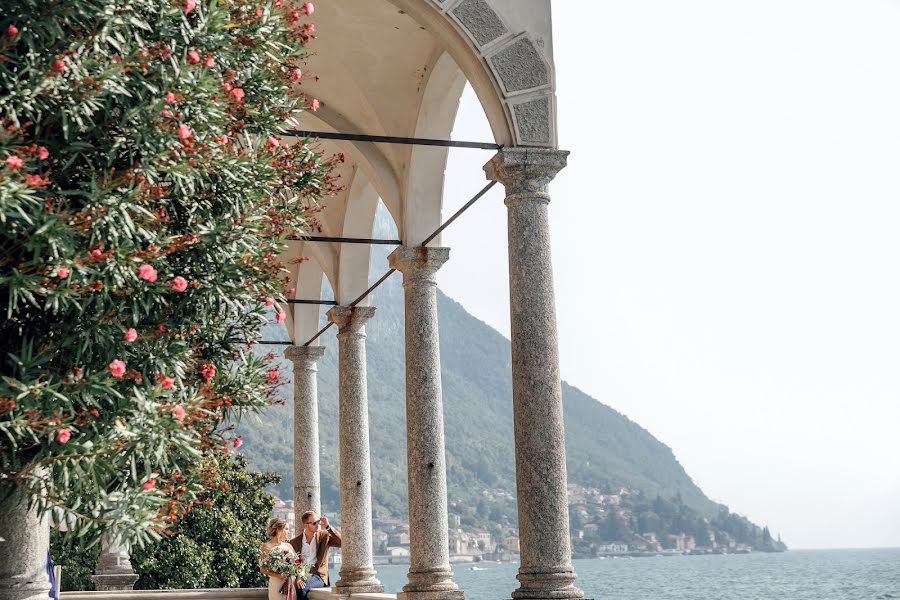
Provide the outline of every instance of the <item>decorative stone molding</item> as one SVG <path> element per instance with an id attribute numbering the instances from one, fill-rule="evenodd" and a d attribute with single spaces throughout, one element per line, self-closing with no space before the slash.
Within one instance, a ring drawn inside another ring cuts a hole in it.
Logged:
<path id="1" fill-rule="evenodd" d="M 463 0 L 453 8 L 448 11 L 461 25 L 478 46 L 483 47 L 495 41 L 510 31 L 502 19 L 490 6 L 485 0 Z"/>
<path id="2" fill-rule="evenodd" d="M 439 269 L 449 258 L 450 249 L 443 247 L 415 247 L 401 246 L 394 250 L 388 257 L 390 267 L 399 271 L 404 274 L 403 288 L 421 284 L 436 286 L 436 273 Z"/>
<path id="3" fill-rule="evenodd" d="M 313 371 L 317 371 L 317 362 L 324 356 L 325 348 L 322 346 L 288 346 L 284 352 L 284 357 L 293 362 L 295 374 L 298 370 Z"/>
<path id="4" fill-rule="evenodd" d="M 567 163 L 568 151 L 542 148 L 527 148 L 516 147 L 502 149 L 483 167 L 488 179 L 500 182 L 507 188 L 507 204 L 521 196 L 543 199 L 546 203 L 550 201 L 546 186 Z"/>
<path id="5" fill-rule="evenodd" d="M 514 127 L 514 132 L 519 144 L 526 145 L 547 146 L 553 143 L 553 99 L 551 95 L 544 95 L 538 97 L 509 103 L 512 115 Z"/>
<path id="6" fill-rule="evenodd" d="M 375 307 L 354 307 L 336 306 L 326 313 L 329 320 L 339 327 L 338 337 L 344 336 L 365 337 L 364 325 L 375 313 Z"/>
<path id="7" fill-rule="evenodd" d="M 439 12 L 452 21 L 470 42 L 494 80 L 498 95 L 505 106 L 516 146 L 554 147 L 556 143 L 556 114 L 553 87 L 553 65 L 549 62 L 543 49 L 545 41 L 533 32 L 512 29 L 501 11 L 492 6 L 493 0 L 431 0 Z"/>
<path id="8" fill-rule="evenodd" d="M 488 58 L 488 62 L 503 90 L 505 96 L 509 96 L 515 93 L 544 87 L 550 84 L 550 69 L 541 52 L 537 49 L 533 40 L 523 35 L 511 41 L 496 51 Z"/>

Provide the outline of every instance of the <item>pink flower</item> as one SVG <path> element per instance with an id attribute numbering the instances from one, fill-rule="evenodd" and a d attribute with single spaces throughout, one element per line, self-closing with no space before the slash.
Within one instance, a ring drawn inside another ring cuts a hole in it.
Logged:
<path id="1" fill-rule="evenodd" d="M 66 267 L 58 267 L 55 272 L 56 277 L 62 279 L 66 279 L 70 273 L 70 269 Z"/>
<path id="2" fill-rule="evenodd" d="M 162 117 L 170 118 L 173 116 L 171 112 L 167 109 L 162 109 L 160 113 Z"/>
<path id="3" fill-rule="evenodd" d="M 107 366 L 114 377 L 119 378 L 123 377 L 126 371 L 126 363 L 119 359 L 115 359 Z"/>
<path id="4" fill-rule="evenodd" d="M 303 5 L 303 9 L 306 14 L 311 16 L 314 12 L 314 7 L 313 3 L 309 2 L 308 2 Z"/>
<path id="5" fill-rule="evenodd" d="M 190 62 L 194 64 L 198 63 L 202 60 L 201 59 L 199 52 L 195 50 L 191 50 L 188 52 L 188 56 L 189 62 Z"/>
<path id="6" fill-rule="evenodd" d="M 210 68 L 214 67 L 215 65 L 215 61 L 212 55 L 208 55 L 203 63 L 205 67 Z"/>
<path id="7" fill-rule="evenodd" d="M 24 163 L 20 157 L 13 155 L 11 155 L 6 158 L 6 162 L 7 166 L 14 169 L 22 167 Z"/>
<path id="8" fill-rule="evenodd" d="M 170 378 L 172 377 L 165 376 L 161 379 L 160 384 L 163 389 L 168 389 L 172 388 L 174 384 L 174 379 Z"/>
<path id="9" fill-rule="evenodd" d="M 183 292 L 188 288 L 188 283 L 186 279 L 180 276 L 177 276 L 172 280 L 171 285 L 172 289 L 177 292 Z"/>
<path id="10" fill-rule="evenodd" d="M 267 297 L 264 302 L 266 306 L 270 306 L 274 305 L 275 302 L 273 298 L 269 297 Z"/>
<path id="11" fill-rule="evenodd" d="M 279 146 L 280 143 L 278 139 L 273 136 L 268 136 L 267 141 L 268 145 L 273 148 Z"/>
<path id="12" fill-rule="evenodd" d="M 173 409 L 173 415 L 177 420 L 181 421 L 185 420 L 186 412 L 182 404 L 176 404 Z"/>
<path id="13" fill-rule="evenodd" d="M 155 268 L 148 264 L 144 263 L 139 268 L 138 272 L 139 278 L 151 283 L 155 282 L 157 280 L 158 274 Z"/>
<path id="14" fill-rule="evenodd" d="M 95 248 L 90 251 L 89 256 L 92 258 L 97 259 L 102 258 L 103 254 L 102 250 L 99 248 Z"/>
<path id="15" fill-rule="evenodd" d="M 315 27 L 314 23 L 306 23 L 305 25 L 304 23 L 304 28 L 307 32 L 311 34 L 315 32 Z"/>
<path id="16" fill-rule="evenodd" d="M 233 439 L 233 447 L 236 449 L 241 447 L 243 443 L 241 437 L 236 437 L 234 438 Z"/>
<path id="17" fill-rule="evenodd" d="M 152 490 L 156 487 L 156 483 L 155 479 L 151 478 L 146 481 L 142 486 L 143 491 L 148 491 Z"/>
<path id="18" fill-rule="evenodd" d="M 220 143 L 224 145 L 226 145 L 230 144 L 230 140 L 227 135 L 222 135 L 219 139 Z"/>
<path id="19" fill-rule="evenodd" d="M 40 146 L 38 149 L 38 155 L 39 159 L 44 160 L 46 160 L 49 156 L 49 151 L 46 147 Z"/>
<path id="20" fill-rule="evenodd" d="M 27 175 L 25 177 L 27 185 L 34 187 L 43 186 L 46 182 L 40 175 Z"/>
<path id="21" fill-rule="evenodd" d="M 284 321 L 286 317 L 286 313 L 284 309 L 280 309 L 276 314 L 275 318 L 276 322 L 280 323 Z"/>
<path id="22" fill-rule="evenodd" d="M 55 438 L 60 444 L 66 444 L 70 440 L 71 436 L 71 430 L 67 428 L 59 429 Z"/>
<path id="23" fill-rule="evenodd" d="M 274 381 L 278 379 L 279 375 L 279 371 L 276 369 L 272 369 L 267 372 L 267 377 L 269 381 Z"/>
<path id="24" fill-rule="evenodd" d="M 58 73 L 62 73 L 65 69 L 65 64 L 61 59 L 57 59 L 51 63 L 51 68 Z"/>
<path id="25" fill-rule="evenodd" d="M 187 140 L 192 137 L 192 132 L 190 128 L 187 124 L 183 123 L 178 126 L 178 136 L 183 140 Z"/>
<path id="26" fill-rule="evenodd" d="M 191 12 L 196 6 L 196 0 L 186 0 L 185 3 L 184 9 L 184 13 L 187 14 Z"/>
<path id="27" fill-rule="evenodd" d="M 201 369 L 201 375 L 209 382 L 214 378 L 217 370 L 215 365 L 211 363 L 206 363 Z"/>
<path id="28" fill-rule="evenodd" d="M 138 335 L 136 329 L 132 328 L 128 328 L 123 337 L 124 341 L 129 343 L 133 343 L 137 339 Z"/>
<path id="29" fill-rule="evenodd" d="M 14 25 L 10 24 L 7 29 L 7 34 L 11 37 L 15 37 L 19 32 L 18 28 Z"/>
<path id="30" fill-rule="evenodd" d="M 175 95 L 172 91 L 168 91 L 165 96 L 165 102 L 171 104 L 176 102 L 176 97 Z"/>
<path id="31" fill-rule="evenodd" d="M 296 68 L 292 70 L 292 76 L 294 80 L 299 81 L 302 79 L 302 73 L 301 69 L 297 68 Z"/>
<path id="32" fill-rule="evenodd" d="M 320 104 L 319 100 L 314 98 L 310 101 L 309 105 L 310 107 L 313 111 L 317 111 L 319 109 L 320 105 Z"/>
<path id="33" fill-rule="evenodd" d="M 241 87 L 236 87 L 231 90 L 231 94 L 235 100 L 240 101 L 244 99 L 245 93 Z"/>

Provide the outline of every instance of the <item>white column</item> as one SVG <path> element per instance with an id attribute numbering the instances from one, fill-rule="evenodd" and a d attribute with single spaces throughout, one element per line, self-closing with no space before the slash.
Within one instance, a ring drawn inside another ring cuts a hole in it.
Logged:
<path id="1" fill-rule="evenodd" d="M 499 151 L 484 167 L 488 178 L 503 183 L 506 189 L 505 203 L 508 208 L 509 268 L 513 397 L 517 490 L 521 561 L 518 577 L 521 586 L 511 594 L 514 599 L 547 600 L 582 598 L 583 592 L 574 586 L 575 574 L 572 566 L 568 514 L 565 445 L 548 215 L 548 184 L 565 165 L 568 152 L 552 149 L 510 148 Z"/>
<path id="2" fill-rule="evenodd" d="M 0 600 L 47 600 L 50 587 L 46 566 L 46 562 L 49 548 L 49 523 L 45 517 L 39 517 L 36 511 L 28 508 L 27 498 L 18 491 L 13 491 L 11 495 L 8 487 L 3 484 L 0 488 Z"/>
<path id="3" fill-rule="evenodd" d="M 325 348 L 321 346 L 290 346 L 285 351 L 285 357 L 293 362 L 294 386 L 294 446 L 293 492 L 296 528 L 301 522 L 301 515 L 308 510 L 321 514 L 320 493 L 320 472 L 317 385 L 317 363 L 323 357 Z"/>
<path id="4" fill-rule="evenodd" d="M 449 561 L 446 470 L 436 289 L 436 271 L 449 259 L 449 248 L 431 247 L 399 247 L 388 256 L 390 266 L 402 272 L 404 277 L 406 374 L 408 493 L 411 557 L 408 582 L 398 596 L 398 600 L 463 600 L 464 594 L 453 581 Z"/>
<path id="5" fill-rule="evenodd" d="M 373 564 L 370 460 L 365 341 L 365 324 L 375 313 L 374 307 L 359 307 L 351 308 L 338 306 L 328 311 L 328 318 L 338 326 L 339 356 L 339 439 L 341 531 L 342 537 L 340 578 L 334 586 L 334 593 L 344 596 L 354 593 L 383 592 L 383 586 L 377 578 Z"/>

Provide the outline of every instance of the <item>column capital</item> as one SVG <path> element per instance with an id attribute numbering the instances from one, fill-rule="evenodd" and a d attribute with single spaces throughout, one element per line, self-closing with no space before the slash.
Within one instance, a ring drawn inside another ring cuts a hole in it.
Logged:
<path id="1" fill-rule="evenodd" d="M 547 185 L 567 163 L 569 151 L 543 148 L 510 147 L 502 149 L 483 167 L 488 179 L 502 183 L 507 188 L 507 198 L 519 195 L 545 197 L 548 202 Z"/>
<path id="2" fill-rule="evenodd" d="M 350 307 L 342 306 L 335 306 L 327 312 L 327 316 L 330 321 L 338 326 L 339 331 L 338 335 L 349 334 L 353 335 L 364 336 L 364 327 L 366 322 L 374 316 L 376 310 L 375 307 L 365 306 Z"/>
<path id="3" fill-rule="evenodd" d="M 284 354 L 285 358 L 291 360 L 295 369 L 316 370 L 316 363 L 324 356 L 325 346 L 290 346 L 285 349 Z"/>
<path id="4" fill-rule="evenodd" d="M 424 282 L 436 284 L 435 274 L 449 258 L 450 248 L 446 247 L 422 247 L 400 246 L 388 255 L 388 259 L 390 267 L 399 271 L 404 274 L 404 287 L 410 282 Z"/>

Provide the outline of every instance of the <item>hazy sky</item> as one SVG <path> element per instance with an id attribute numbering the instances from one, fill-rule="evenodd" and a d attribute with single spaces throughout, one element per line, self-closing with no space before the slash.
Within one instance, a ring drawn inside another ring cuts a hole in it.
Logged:
<path id="1" fill-rule="evenodd" d="M 706 494 L 782 534 L 792 547 L 900 546 L 900 234 L 900 0 L 610 0 L 590 1 L 558 0 L 553 4 L 561 148 L 572 150 L 568 166 L 552 185 L 551 222 L 563 378 L 637 421 L 668 445 Z M 480 318 L 509 335 L 505 209 L 500 193 L 482 200 L 444 235 L 453 257 L 440 273 L 440 286 Z M 481 166 L 491 153 L 454 150 L 448 172 L 444 214 L 462 205 L 484 182 Z M 454 137 L 487 141 L 491 134 L 474 94 L 466 91 Z"/>

